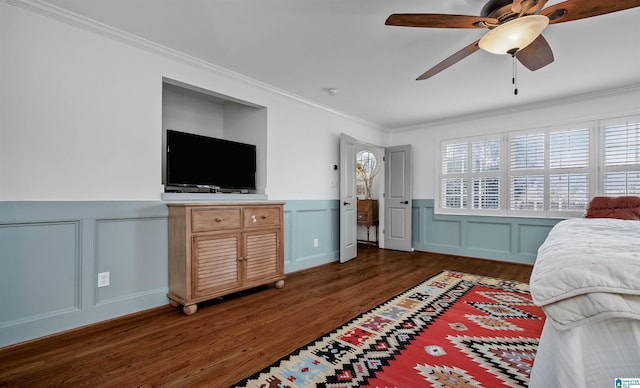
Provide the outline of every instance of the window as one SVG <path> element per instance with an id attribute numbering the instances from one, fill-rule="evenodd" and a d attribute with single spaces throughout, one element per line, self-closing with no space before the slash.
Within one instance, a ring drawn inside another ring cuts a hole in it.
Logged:
<path id="1" fill-rule="evenodd" d="M 357 152 L 356 159 L 357 194 L 359 198 L 372 198 L 373 180 L 377 172 L 377 160 L 375 155 L 371 152 L 367 150 Z"/>
<path id="2" fill-rule="evenodd" d="M 603 164 L 604 174 L 603 193 L 609 196 L 632 195 L 640 195 L 640 120 L 616 122 L 616 121 L 605 123 L 604 131 L 604 159 Z"/>
<path id="3" fill-rule="evenodd" d="M 582 123 L 577 125 L 505 133 L 477 138 L 442 140 L 440 150 L 439 197 L 437 201 L 437 211 L 448 213 L 553 216 L 581 216 L 591 198 L 596 195 L 640 195 L 640 116 Z"/>
<path id="4" fill-rule="evenodd" d="M 526 134 L 513 137 L 509 140 L 510 179 L 510 210 L 530 210 L 535 211 L 544 210 L 544 175 L 542 175 L 545 164 L 545 132 Z"/>
<path id="5" fill-rule="evenodd" d="M 372 175 L 376 169 L 377 161 L 375 156 L 372 152 L 368 151 L 360 151 L 356 156 L 356 161 L 357 165 L 361 168 L 364 174 L 368 175 Z"/>
<path id="6" fill-rule="evenodd" d="M 499 210 L 501 206 L 501 183 L 502 179 L 500 175 L 501 167 L 501 140 L 498 136 L 493 138 L 483 138 L 462 142 L 443 143 L 441 152 L 442 158 L 441 207 L 447 209 L 467 209 L 470 205 L 472 209 Z"/>
<path id="7" fill-rule="evenodd" d="M 589 193 L 590 139 L 590 130 L 586 128 L 579 128 L 554 131 L 549 134 L 549 211 L 583 211 L 586 207 L 590 198 Z"/>
<path id="8" fill-rule="evenodd" d="M 590 130 L 587 126 L 575 128 L 553 128 L 522 135 L 515 136 L 510 139 L 510 210 L 515 211 L 522 210 L 526 211 L 543 212 L 584 211 L 589 199 L 589 190 L 590 144 L 589 140 Z"/>
<path id="9" fill-rule="evenodd" d="M 472 189 L 471 194 L 472 202 L 472 208 L 477 209 L 500 209 L 500 172 L 501 140 L 495 138 L 491 139 L 484 139 L 471 142 L 471 177 Z"/>
<path id="10" fill-rule="evenodd" d="M 468 160 L 467 155 L 468 147 L 466 143 L 455 143 L 451 144 L 445 144 L 442 153 L 442 172 L 444 177 L 441 184 L 442 190 L 443 208 L 456 209 L 463 209 L 467 207 L 467 194 L 468 190 L 465 177 L 467 172 L 467 164 Z"/>

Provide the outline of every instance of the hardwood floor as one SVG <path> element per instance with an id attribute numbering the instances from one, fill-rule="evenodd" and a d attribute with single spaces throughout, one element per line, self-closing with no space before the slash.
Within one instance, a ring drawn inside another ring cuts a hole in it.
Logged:
<path id="1" fill-rule="evenodd" d="M 209 302 L 193 316 L 186 316 L 178 309 L 165 306 L 41 339 L 0 349 L 0 387 L 79 386 L 149 387 L 154 386 L 228 386 L 258 371 L 298 348 L 425 279 L 445 269 L 528 282 L 533 267 L 527 265 L 420 252 L 409 253 L 361 247 L 358 258 L 344 264 L 333 263 L 289 274 L 282 290 L 267 286 Z"/>

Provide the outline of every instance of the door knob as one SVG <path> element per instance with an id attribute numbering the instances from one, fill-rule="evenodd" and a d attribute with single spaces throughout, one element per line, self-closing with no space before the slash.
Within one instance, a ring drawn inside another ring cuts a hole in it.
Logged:
<path id="1" fill-rule="evenodd" d="M 401 204 L 407 204 L 410 202 L 406 201 L 401 201 Z"/>
<path id="2" fill-rule="evenodd" d="M 345 205 L 350 205 L 350 203 L 345 201 L 343 204 L 343 205 L 347 206 Z"/>

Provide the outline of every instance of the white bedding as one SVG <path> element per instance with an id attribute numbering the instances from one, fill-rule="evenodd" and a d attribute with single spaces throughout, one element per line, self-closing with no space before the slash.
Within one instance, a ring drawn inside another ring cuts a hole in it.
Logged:
<path id="1" fill-rule="evenodd" d="M 576 327 L 570 330 L 558 330 L 547 320 L 545 324 L 532 369 L 528 388 L 615 388 L 614 382 L 615 378 L 640 378 L 640 321 L 615 318 Z"/>
<path id="2" fill-rule="evenodd" d="M 629 221 L 613 219 L 570 219 L 558 223 L 551 231 L 539 250 L 530 281 L 530 290 L 534 303 L 542 307 L 547 317 L 532 370 L 529 386 L 533 388 L 562 387 L 614 387 L 614 378 L 640 378 L 640 221 Z"/>
<path id="3" fill-rule="evenodd" d="M 530 281 L 530 289 L 534 303 L 543 307 L 547 316 L 558 330 L 565 330 L 589 322 L 618 317 L 636 319 L 640 319 L 640 222 L 614 219 L 570 219 L 559 222 L 551 231 L 539 251 Z"/>

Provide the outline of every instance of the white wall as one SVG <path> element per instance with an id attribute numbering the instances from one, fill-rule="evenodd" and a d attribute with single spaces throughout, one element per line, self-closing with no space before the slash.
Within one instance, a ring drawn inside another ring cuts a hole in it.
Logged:
<path id="1" fill-rule="evenodd" d="M 507 113 L 504 112 L 451 120 L 437 124 L 427 125 L 389 134 L 388 146 L 407 144 L 412 144 L 414 175 L 413 194 L 414 198 L 430 199 L 435 198 L 438 147 L 441 139 L 447 137 L 463 136 L 539 128 L 552 125 L 559 125 L 636 114 L 640 113 L 640 86 L 636 85 L 622 90 L 573 98 L 560 101 L 552 101 L 524 110 Z"/>
<path id="2" fill-rule="evenodd" d="M 0 201 L 50 200 L 158 200 L 162 192 L 162 81 L 164 77 L 267 107 L 268 117 L 267 193 L 270 199 L 338 199 L 339 173 L 330 167 L 339 163 L 339 134 L 343 132 L 363 142 L 382 146 L 412 143 L 414 161 L 414 198 L 434 198 L 436 142 L 445 134 L 514 130 L 606 116 L 640 112 L 640 90 L 636 88 L 614 94 L 549 103 L 529 110 L 456 120 L 387 134 L 359 121 L 347 118 L 273 91 L 211 65 L 193 61 L 111 34 L 106 34 L 38 14 L 0 2 L 0 192 Z"/>
<path id="3" fill-rule="evenodd" d="M 224 107 L 212 99 L 208 99 L 201 93 L 197 94 L 189 90 L 168 84 L 164 84 L 163 88 L 162 103 L 162 124 L 164 129 L 171 129 L 179 131 L 193 133 L 205 136 L 224 138 Z"/>
<path id="4" fill-rule="evenodd" d="M 268 153 L 267 146 L 268 142 L 267 123 L 267 108 L 255 108 L 235 103 L 228 103 L 224 105 L 225 138 L 229 140 L 247 143 L 256 145 L 256 192 L 261 194 L 265 193 L 266 179 L 265 180 L 268 163 Z"/>
<path id="5" fill-rule="evenodd" d="M 382 145 L 385 134 L 368 125 L 330 112 L 275 92 L 249 80 L 235 76 L 211 65 L 192 61 L 140 43 L 64 22 L 0 2 L 0 52 L 2 56 L 0 64 L 0 201 L 48 200 L 158 200 L 163 190 L 161 182 L 162 106 L 162 81 L 165 77 L 263 106 L 268 107 L 268 132 L 267 193 L 270 199 L 333 199 L 338 197 L 338 174 L 329 167 L 338 163 L 339 133 L 344 132 L 366 142 Z"/>

